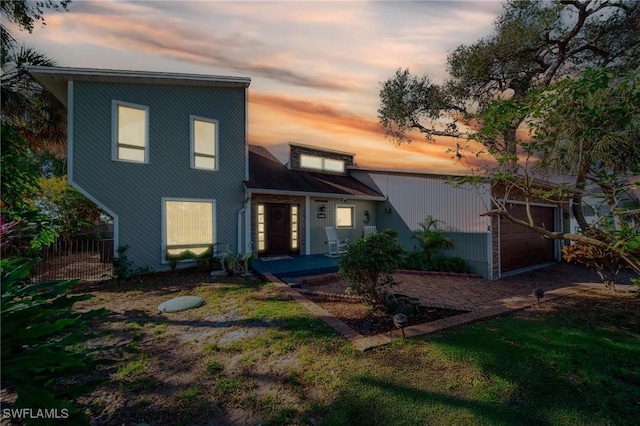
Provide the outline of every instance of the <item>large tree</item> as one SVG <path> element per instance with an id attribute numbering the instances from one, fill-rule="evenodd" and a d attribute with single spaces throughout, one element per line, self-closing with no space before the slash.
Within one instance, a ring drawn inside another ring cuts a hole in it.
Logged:
<path id="1" fill-rule="evenodd" d="M 1 79 L 2 123 L 14 127 L 36 152 L 48 151 L 60 158 L 65 157 L 66 135 L 66 119 L 65 110 L 58 100 L 34 81 L 26 70 L 29 65 L 52 66 L 54 62 L 42 54 L 29 47 L 19 45 L 4 24 L 0 26 L 2 38 L 0 47 L 2 74 Z M 8 21 L 16 25 L 21 30 L 31 32 L 37 22 L 45 25 L 44 16 L 45 10 L 66 10 L 70 0 L 50 0 L 38 1 L 16 0 L 3 0 L 0 4 L 0 10 L 4 22 Z"/>
<path id="2" fill-rule="evenodd" d="M 432 83 L 428 76 L 419 77 L 411 75 L 408 70 L 400 70 L 390 79 L 384 83 L 380 93 L 379 119 L 387 134 L 399 143 L 408 142 L 407 132 L 413 129 L 420 131 L 430 140 L 434 136 L 464 136 L 457 124 L 472 114 L 483 112 L 497 96 L 522 101 L 530 90 L 546 87 L 563 76 L 577 74 L 589 67 L 603 66 L 616 71 L 633 69 L 638 66 L 640 55 L 640 3 L 621 0 L 588 0 L 520 1 L 513 0 L 506 2 L 502 15 L 494 22 L 494 33 L 470 45 L 461 45 L 448 55 L 447 68 L 451 79 L 440 85 Z M 524 119 L 523 114 L 512 118 L 512 124 L 499 139 L 485 142 L 493 149 L 516 153 L 516 130 Z"/>
<path id="3" fill-rule="evenodd" d="M 537 197 L 561 202 L 571 198 L 573 214 L 583 230 L 588 231 L 594 224 L 588 224 L 582 213 L 582 200 L 590 184 L 595 184 L 605 196 L 614 219 L 609 240 L 582 234 L 565 234 L 536 227 L 532 220 L 519 222 L 509 214 L 506 204 L 496 196 L 493 213 L 538 231 L 550 238 L 561 238 L 593 244 L 605 250 L 614 251 L 640 273 L 640 254 L 636 253 L 635 236 L 631 232 L 631 240 L 617 237 L 629 221 L 621 209 L 619 196 L 629 184 L 628 175 L 637 170 L 640 159 L 638 76 L 636 69 L 640 62 L 640 3 L 618 0 L 556 1 L 510 1 L 505 4 L 503 14 L 495 21 L 494 33 L 473 44 L 460 46 L 448 55 L 449 80 L 439 85 L 432 82 L 428 76 L 417 77 L 402 69 L 381 86 L 379 118 L 388 136 L 398 143 L 409 142 L 408 132 L 418 130 L 430 141 L 437 135 L 480 141 L 496 160 L 496 167 L 483 170 L 489 179 L 518 190 L 528 202 Z M 544 177 L 554 173 L 570 174 L 575 178 L 570 184 L 545 191 L 534 177 Z M 468 153 L 459 150 L 456 154 L 459 158 Z"/>

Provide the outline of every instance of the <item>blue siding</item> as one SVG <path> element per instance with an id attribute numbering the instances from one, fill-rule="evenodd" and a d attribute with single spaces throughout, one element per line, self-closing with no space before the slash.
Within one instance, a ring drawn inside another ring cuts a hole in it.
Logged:
<path id="1" fill-rule="evenodd" d="M 246 93 L 244 88 L 223 88 L 74 82 L 73 94 L 73 129 L 72 164 L 73 182 L 119 217 L 119 245 L 130 245 L 127 255 L 138 266 L 147 266 L 155 270 L 164 268 L 161 263 L 162 247 L 161 198 L 216 199 L 216 241 L 236 245 L 237 235 L 237 212 L 243 207 L 246 152 Z M 112 126 L 111 107 L 112 99 L 149 106 L 149 164 L 111 161 Z M 219 120 L 219 171 L 190 169 L 190 114 Z"/>

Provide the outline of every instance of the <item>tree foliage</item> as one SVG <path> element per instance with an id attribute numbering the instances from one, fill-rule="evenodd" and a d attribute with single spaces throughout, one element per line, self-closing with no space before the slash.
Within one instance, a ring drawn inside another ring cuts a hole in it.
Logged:
<path id="1" fill-rule="evenodd" d="M 37 202 L 40 208 L 53 219 L 62 234 L 71 235 L 78 232 L 82 226 L 99 223 L 101 210 L 93 203 L 67 182 L 66 176 L 59 177 L 41 178 L 39 182 L 40 189 Z"/>
<path id="2" fill-rule="evenodd" d="M 64 108 L 57 99 L 33 80 L 27 70 L 30 65 L 50 66 L 55 65 L 53 61 L 32 48 L 17 44 L 3 23 L 2 27 L 1 60 L 2 74 L 1 78 L 2 118 L 3 124 L 12 126 L 34 149 L 51 151 L 61 158 L 65 156 L 66 136 L 66 116 Z M 57 1 L 51 0 L 36 1 L 16 0 L 3 1 L 0 8 L 3 18 L 17 25 L 19 29 L 31 32 L 36 22 L 45 23 L 44 18 L 45 10 L 66 10 L 70 0 Z"/>
<path id="3" fill-rule="evenodd" d="M 2 327 L 2 378 L 4 383 L 12 386 L 18 396 L 13 408 L 48 409 L 67 409 L 70 414 L 66 424 L 88 424 L 86 416 L 73 406 L 71 400 L 93 389 L 99 383 L 94 379 L 89 380 L 99 362 L 93 358 L 94 349 L 85 349 L 80 346 L 93 336 L 86 332 L 87 320 L 106 314 L 106 310 L 102 309 L 79 313 L 71 311 L 76 302 L 92 298 L 89 294 L 69 296 L 68 291 L 75 281 L 55 281 L 32 284 L 28 279 L 29 272 L 36 262 L 19 259 L 4 258 L 0 262 L 0 269 L 2 277 L 1 315 Z"/>
<path id="4" fill-rule="evenodd" d="M 494 195 L 490 214 L 500 215 L 511 221 L 539 232 L 548 238 L 569 240 L 614 254 L 628 266 L 640 273 L 640 254 L 633 247 L 639 230 L 637 217 L 623 205 L 632 185 L 629 176 L 640 172 L 640 100 L 638 96 L 640 44 L 640 3 L 621 0 L 576 0 L 535 2 L 512 0 L 505 4 L 502 15 L 495 21 L 493 33 L 470 45 L 462 45 L 449 54 L 447 63 L 450 79 L 440 85 L 432 84 L 428 76 L 416 77 L 401 69 L 381 87 L 379 118 L 388 136 L 398 143 L 409 142 L 408 131 L 417 130 L 430 139 L 439 135 L 479 141 L 487 148 L 475 155 L 492 154 L 496 166 L 481 170 L 483 177 L 463 178 L 466 182 L 489 181 L 505 190 Z M 571 201 L 573 213 L 584 233 L 576 234 L 550 230 L 536 225 L 531 217 L 526 220 L 518 220 L 508 212 L 506 201 L 511 192 L 517 192 L 527 204 L 542 200 L 561 205 Z M 611 221 L 588 223 L 582 212 L 584 199 L 594 187 L 603 195 L 610 212 Z M 549 186 L 540 182 L 554 174 L 573 175 L 573 180 L 562 185 Z M 459 159 L 467 154 L 460 148 L 455 153 Z M 588 231 L 597 226 L 607 235 Z"/>
<path id="5" fill-rule="evenodd" d="M 457 126 L 460 121 L 467 124 L 471 114 L 482 112 L 497 98 L 507 98 L 518 102 L 524 99 L 530 90 L 543 88 L 562 77 L 579 73 L 587 68 L 604 66 L 613 70 L 629 70 L 635 68 L 640 54 L 640 3 L 621 0 L 556 1 L 536 2 L 512 0 L 505 4 L 502 15 L 494 22 L 494 33 L 470 45 L 461 45 L 448 55 L 447 64 L 450 79 L 440 85 L 432 83 L 428 76 L 414 77 L 406 70 L 398 70 L 394 77 L 383 83 L 380 95 L 379 119 L 388 136 L 399 143 L 408 142 L 407 132 L 413 129 L 420 131 L 429 139 L 435 136 L 461 136 L 463 132 Z M 521 115 L 515 117 L 499 138 L 484 143 L 501 151 L 515 152 L 515 131 L 525 117 Z"/>
<path id="6" fill-rule="evenodd" d="M 349 245 L 347 252 L 339 259 L 339 273 L 349 284 L 349 290 L 361 296 L 363 300 L 375 307 L 383 308 L 387 288 L 397 285 L 391 274 L 399 267 L 403 250 L 397 242 L 397 233 L 390 230 L 386 230 L 366 236 Z"/>
<path id="7" fill-rule="evenodd" d="M 37 192 L 39 188 L 39 173 L 30 162 L 30 148 L 14 129 L 3 124 L 1 130 L 1 146 L 0 169 L 1 207 L 3 214 L 11 218 L 17 218 L 19 213 L 33 208 L 32 198 Z"/>
<path id="8" fill-rule="evenodd" d="M 94 378 L 95 367 L 106 362 L 93 356 L 99 348 L 88 348 L 83 344 L 93 337 L 87 330 L 87 321 L 106 314 L 106 310 L 102 309 L 79 312 L 73 310 L 73 304 L 93 297 L 88 294 L 69 295 L 69 290 L 76 280 L 32 282 L 29 276 L 39 259 L 18 257 L 11 249 L 13 237 L 25 234 L 36 234 L 31 243 L 35 249 L 50 244 L 54 236 L 47 224 L 38 223 L 39 217 L 30 217 L 3 223 L 0 231 L 0 245 L 3 255 L 0 265 L 1 288 L 0 295 L 0 320 L 2 327 L 0 347 L 1 373 L 3 384 L 16 394 L 17 398 L 12 408 L 17 409 L 26 408 L 34 410 L 67 409 L 69 415 L 64 424 L 88 424 L 88 418 L 71 404 L 75 398 L 89 391 L 98 383 Z M 58 420 L 34 419 L 25 419 L 25 424 L 53 424 Z"/>

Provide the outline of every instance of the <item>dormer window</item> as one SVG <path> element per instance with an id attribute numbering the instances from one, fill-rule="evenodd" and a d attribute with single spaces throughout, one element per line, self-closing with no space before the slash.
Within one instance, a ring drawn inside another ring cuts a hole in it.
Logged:
<path id="1" fill-rule="evenodd" d="M 345 172 L 345 163 L 343 160 L 339 160 L 304 154 L 300 154 L 300 167 L 303 168 L 324 171 L 343 173 Z"/>

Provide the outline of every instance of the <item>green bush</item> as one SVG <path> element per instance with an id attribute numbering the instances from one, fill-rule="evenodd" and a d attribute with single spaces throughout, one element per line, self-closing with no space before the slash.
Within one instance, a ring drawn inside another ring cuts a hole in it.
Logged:
<path id="1" fill-rule="evenodd" d="M 446 272 L 465 273 L 469 270 L 465 260 L 459 257 L 441 256 L 436 256 L 432 259 L 431 266 L 431 270 L 435 271 Z"/>
<path id="2" fill-rule="evenodd" d="M 451 248 L 453 245 L 452 240 L 444 235 L 444 231 L 439 228 L 439 221 L 431 216 L 427 216 L 424 222 L 419 224 L 422 229 L 414 231 L 412 238 L 418 242 L 427 262 L 431 262 L 438 249 Z"/>
<path id="3" fill-rule="evenodd" d="M 149 272 L 150 270 L 148 266 L 135 268 L 133 262 L 129 260 L 126 253 L 129 248 L 128 244 L 117 248 L 117 255 L 113 261 L 113 269 L 114 277 L 118 280 L 128 280 L 136 276 Z"/>
<path id="4" fill-rule="evenodd" d="M 403 254 L 400 265 L 401 269 L 443 272 L 449 272 L 464 273 L 469 271 L 468 265 L 467 265 L 465 260 L 459 257 L 454 257 L 435 254 L 430 260 L 427 260 L 423 252 L 413 251 L 407 251 Z"/>
<path id="5" fill-rule="evenodd" d="M 400 268 L 404 269 L 413 270 L 429 270 L 429 265 L 423 253 L 416 251 L 405 251 L 402 256 Z"/>
<path id="6" fill-rule="evenodd" d="M 38 261 L 6 258 L 0 261 L 0 273 L 2 277 L 0 315 L 2 325 L 1 344 L 1 375 L 3 384 L 12 387 L 18 396 L 13 408 L 48 409 L 66 409 L 69 416 L 64 424 L 88 424 L 87 418 L 72 405 L 73 399 L 92 390 L 99 382 L 91 378 L 97 366 L 103 362 L 94 357 L 96 349 L 85 349 L 82 344 L 94 336 L 86 332 L 87 320 L 107 314 L 105 308 L 81 313 L 71 311 L 74 303 L 93 297 L 88 294 L 68 296 L 69 289 L 77 280 L 41 282 L 32 285 L 28 278 L 29 272 Z M 38 424 L 47 424 L 47 420 L 38 419 Z"/>
<path id="7" fill-rule="evenodd" d="M 385 230 L 378 233 L 369 235 L 349 245 L 347 252 L 339 260 L 339 273 L 349 284 L 349 290 L 361 296 L 363 300 L 375 307 L 384 307 L 386 289 L 397 284 L 391 275 L 399 266 L 403 250 L 397 242 L 397 233 L 390 230 Z"/>

